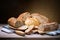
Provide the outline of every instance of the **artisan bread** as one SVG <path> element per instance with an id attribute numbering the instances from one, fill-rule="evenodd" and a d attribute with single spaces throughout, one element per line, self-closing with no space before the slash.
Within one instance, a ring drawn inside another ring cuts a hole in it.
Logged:
<path id="1" fill-rule="evenodd" d="M 12 17 L 8 19 L 8 23 L 10 26 L 9 27 L 15 30 L 15 33 L 21 35 L 29 34 L 38 32 L 39 33 L 45 33 L 50 31 L 54 31 L 54 30 L 58 29 L 58 23 L 56 22 L 52 22 L 45 16 L 38 13 L 34 13 L 30 14 L 29 12 L 26 12 L 21 14 L 16 18 Z"/>
<path id="2" fill-rule="evenodd" d="M 29 17 L 30 17 L 30 13 L 29 12 L 25 12 L 25 13 L 20 14 L 17 19 L 17 21 L 21 21 L 24 22 L 28 16 Z"/>
<path id="3" fill-rule="evenodd" d="M 8 24 L 14 27 L 17 20 L 15 19 L 17 18 L 12 17 L 8 19 Z"/>
<path id="4" fill-rule="evenodd" d="M 48 23 L 49 21 L 49 19 L 45 16 L 41 15 L 38 13 L 33 13 L 31 14 L 33 18 L 37 18 L 40 24 L 41 23 Z"/>
<path id="5" fill-rule="evenodd" d="M 27 17 L 30 17 L 30 13 L 28 12 L 24 12 L 26 13 L 23 13 L 19 15 L 15 24 L 16 24 L 15 27 L 20 27 L 25 24 L 26 23 L 24 23 Z"/>
<path id="6" fill-rule="evenodd" d="M 58 29 L 58 24 L 55 22 L 50 23 L 40 24 L 38 30 L 40 32 L 47 32 L 52 31 Z"/>

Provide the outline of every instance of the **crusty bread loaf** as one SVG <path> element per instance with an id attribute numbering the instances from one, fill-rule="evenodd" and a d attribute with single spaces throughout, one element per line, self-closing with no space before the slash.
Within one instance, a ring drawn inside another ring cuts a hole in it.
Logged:
<path id="1" fill-rule="evenodd" d="M 55 22 L 50 23 L 40 24 L 39 28 L 37 29 L 41 32 L 47 32 L 55 30 L 58 28 L 58 24 Z"/>
<path id="2" fill-rule="evenodd" d="M 24 12 L 26 13 L 23 13 L 19 15 L 15 24 L 15 27 L 19 27 L 25 24 L 24 22 L 28 16 L 29 17 L 30 17 L 30 13 L 28 12 Z"/>
<path id="3" fill-rule="evenodd" d="M 34 13 L 30 14 L 29 12 L 26 12 L 21 14 L 16 18 L 12 17 L 8 19 L 8 23 L 10 26 L 10 28 L 15 29 L 15 33 L 21 35 L 29 34 L 38 32 L 39 33 L 44 33 L 58 29 L 58 23 L 56 22 L 50 22 L 50 20 L 45 16 L 38 13 Z M 24 31 L 24 32 L 23 33 L 23 31 Z"/>
<path id="4" fill-rule="evenodd" d="M 17 20 L 15 19 L 17 18 L 12 17 L 8 19 L 8 24 L 14 27 Z"/>
<path id="5" fill-rule="evenodd" d="M 13 17 L 12 17 L 8 19 L 8 24 L 12 26 L 10 27 L 14 29 L 19 27 L 23 25 L 24 24 L 20 21 L 17 21 L 17 19 Z"/>
<path id="6" fill-rule="evenodd" d="M 48 23 L 49 21 L 49 19 L 45 16 L 41 15 L 38 13 L 34 13 L 30 14 L 33 15 L 31 16 L 38 19 L 40 23 Z"/>

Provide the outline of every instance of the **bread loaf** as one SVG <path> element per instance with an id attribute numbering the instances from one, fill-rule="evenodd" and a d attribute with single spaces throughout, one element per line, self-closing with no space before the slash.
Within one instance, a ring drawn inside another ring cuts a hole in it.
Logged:
<path id="1" fill-rule="evenodd" d="M 32 15 L 31 13 L 32 17 L 37 18 L 40 23 L 48 23 L 49 21 L 49 19 L 45 16 L 41 15 L 38 13 L 32 13 Z"/>
<path id="2" fill-rule="evenodd" d="M 19 27 L 23 25 L 23 22 L 19 21 L 17 21 L 17 19 L 13 17 L 12 17 L 8 19 L 8 24 L 12 26 L 13 27 L 10 27 L 14 29 Z"/>
<path id="3" fill-rule="evenodd" d="M 45 16 L 38 13 L 34 13 L 30 14 L 29 12 L 26 12 L 21 14 L 16 18 L 12 17 L 8 19 L 8 23 L 10 26 L 9 27 L 13 29 L 15 29 L 15 33 L 21 35 L 29 34 L 38 32 L 39 33 L 45 33 L 50 31 L 54 31 L 54 30 L 58 29 L 58 23 L 56 22 L 52 22 Z M 24 31 L 24 32 L 23 33 L 23 31 Z"/>
<path id="4" fill-rule="evenodd" d="M 24 22 L 28 16 L 29 17 L 30 17 L 30 13 L 29 12 L 25 12 L 25 13 L 20 14 L 17 19 L 17 21 L 19 21 Z"/>
<path id="5" fill-rule="evenodd" d="M 8 24 L 14 27 L 17 20 L 15 19 L 17 18 L 12 17 L 8 19 Z"/>
<path id="6" fill-rule="evenodd" d="M 40 25 L 38 29 L 39 31 L 46 32 L 52 31 L 57 29 L 58 28 L 58 24 L 55 22 L 50 23 L 40 24 Z"/>

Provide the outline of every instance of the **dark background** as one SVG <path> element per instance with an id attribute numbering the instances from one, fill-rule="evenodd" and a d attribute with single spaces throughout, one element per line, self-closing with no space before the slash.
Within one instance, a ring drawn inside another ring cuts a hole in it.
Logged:
<path id="1" fill-rule="evenodd" d="M 60 1 L 58 0 L 1 0 L 0 3 L 1 4 L 0 7 L 0 23 L 7 23 L 8 18 L 13 17 L 18 17 L 18 15 L 22 13 L 27 11 L 31 13 L 37 12 L 48 17 L 50 20 L 55 21 L 59 23 L 60 23 Z"/>

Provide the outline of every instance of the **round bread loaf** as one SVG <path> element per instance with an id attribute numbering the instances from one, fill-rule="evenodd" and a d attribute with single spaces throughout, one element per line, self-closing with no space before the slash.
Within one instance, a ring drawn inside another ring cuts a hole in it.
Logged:
<path id="1" fill-rule="evenodd" d="M 17 20 L 15 19 L 17 18 L 12 17 L 8 19 L 8 24 L 14 27 Z"/>

